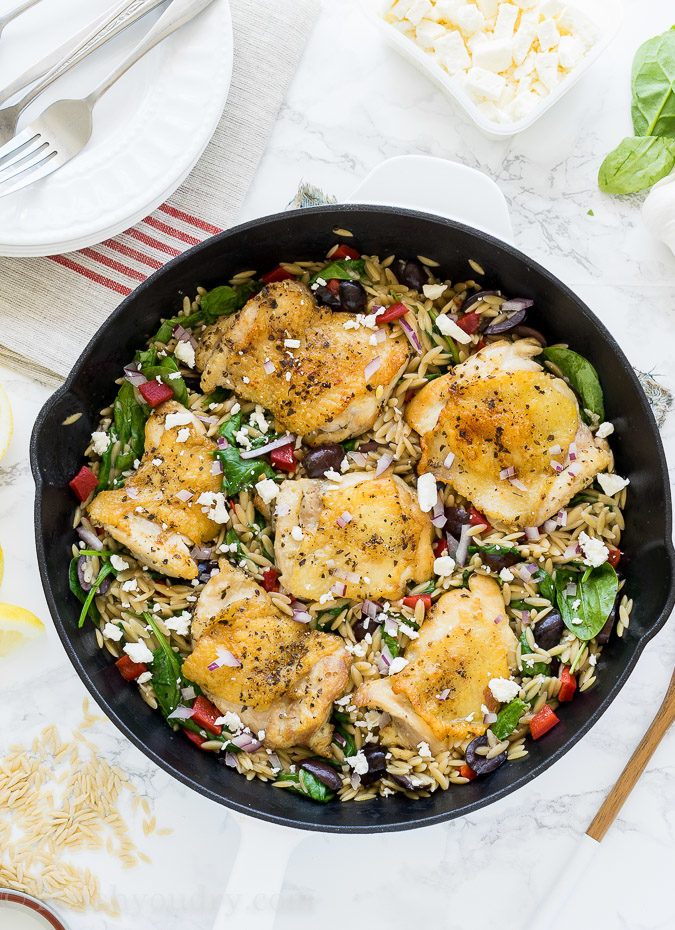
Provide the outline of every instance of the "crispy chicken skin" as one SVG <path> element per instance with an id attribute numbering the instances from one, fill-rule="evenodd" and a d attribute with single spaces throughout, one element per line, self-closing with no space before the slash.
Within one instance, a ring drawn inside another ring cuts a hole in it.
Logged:
<path id="1" fill-rule="evenodd" d="M 199 546 L 216 535 L 219 527 L 203 511 L 197 500 L 202 492 L 218 492 L 221 488 L 221 476 L 212 474 L 214 443 L 207 437 L 204 425 L 192 414 L 190 424 L 164 429 L 167 414 L 189 414 L 185 407 L 175 401 L 168 401 L 155 409 L 147 421 L 145 429 L 145 451 L 138 470 L 127 479 L 123 488 L 99 492 L 89 507 L 89 516 L 93 522 L 104 527 L 111 536 L 129 549 L 138 559 L 151 568 L 169 576 L 190 579 L 197 577 L 199 567 L 189 553 L 192 546 Z M 184 503 L 175 496 L 181 490 L 191 491 L 194 496 Z M 178 430 L 187 428 L 190 432 L 184 442 L 177 442 Z"/>
<path id="2" fill-rule="evenodd" d="M 392 339 L 390 326 L 384 327 L 387 336 L 381 343 L 370 345 L 373 330 L 363 327 L 345 328 L 345 324 L 356 319 L 353 315 L 318 306 L 310 290 L 300 282 L 288 280 L 267 285 L 236 314 L 221 319 L 205 331 L 196 353 L 196 366 L 202 372 L 201 387 L 206 394 L 218 386 L 234 389 L 242 398 L 263 404 L 283 427 L 304 437 L 309 444 L 341 440 L 362 433 L 371 427 L 410 356 L 410 347 L 404 341 Z M 367 365 L 379 356 L 381 365 L 366 384 L 364 371 Z M 376 390 L 381 385 L 384 389 L 382 396 L 376 400 Z M 274 364 L 274 371 L 266 373 L 264 364 Z"/>
<path id="3" fill-rule="evenodd" d="M 491 678 L 509 678 L 510 670 L 515 668 L 517 640 L 508 623 L 503 597 L 496 581 L 474 573 L 469 582 L 469 589 L 460 588 L 441 595 L 421 629 L 419 637 L 410 643 L 405 654 L 408 664 L 402 671 L 389 677 L 366 682 L 359 687 L 352 702 L 356 705 L 376 707 L 390 714 L 393 721 L 383 734 L 385 740 L 401 742 L 413 749 L 421 741 L 427 742 L 435 754 L 451 744 L 484 733 L 482 705 L 495 706 L 488 686 Z M 445 701 L 438 697 L 447 692 Z"/>
<path id="4" fill-rule="evenodd" d="M 255 733 L 265 730 L 265 746 L 276 748 L 304 745 L 321 754 L 329 754 L 333 727 L 328 723 L 333 701 L 342 694 L 348 682 L 351 658 L 340 636 L 315 631 L 282 614 L 262 587 L 226 562 L 221 562 L 220 572 L 211 578 L 200 595 L 192 625 L 193 651 L 182 666 L 188 679 L 199 685 L 222 713 L 233 712 Z M 238 667 L 223 666 L 211 671 L 207 667 L 218 658 L 218 649 L 230 651 L 242 664 Z"/>
<path id="5" fill-rule="evenodd" d="M 421 435 L 422 456 L 418 468 L 420 473 L 429 471 L 464 495 L 493 523 L 512 528 L 540 525 L 611 464 L 612 459 L 607 442 L 596 440 L 579 415 L 577 398 L 565 382 L 548 372 L 533 358 L 542 350 L 530 340 L 520 340 L 514 343 L 503 341 L 490 344 L 445 375 L 425 385 L 408 404 L 406 422 Z M 510 466 L 516 468 L 513 477 L 524 489 L 499 475 Z M 568 460 L 570 444 L 576 443 L 576 461 Z M 449 468 L 444 466 L 449 452 L 455 456 Z M 551 462 L 565 466 L 558 474 Z"/>
<path id="6" fill-rule="evenodd" d="M 416 497 L 399 477 L 388 472 L 375 479 L 372 472 L 345 474 L 339 484 L 329 480 L 303 479 L 283 482 L 277 500 L 276 514 L 275 553 L 281 584 L 296 597 L 316 601 L 338 581 L 346 585 L 345 596 L 352 598 L 372 597 L 396 600 L 404 595 L 407 581 L 421 582 L 429 579 L 433 574 L 432 527 L 429 516 L 420 510 Z M 351 518 L 342 527 L 336 522 L 346 514 Z M 302 531 L 302 539 L 294 538 L 293 532 L 298 526 Z"/>

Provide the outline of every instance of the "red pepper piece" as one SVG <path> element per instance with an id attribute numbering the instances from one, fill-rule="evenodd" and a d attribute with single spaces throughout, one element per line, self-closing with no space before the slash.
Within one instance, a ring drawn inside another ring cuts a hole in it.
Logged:
<path id="1" fill-rule="evenodd" d="M 388 323 L 405 315 L 410 310 L 403 303 L 399 302 L 386 308 L 385 311 L 377 316 L 376 321 L 378 325 Z"/>
<path id="2" fill-rule="evenodd" d="M 183 731 L 188 738 L 199 747 L 201 748 L 206 741 L 206 739 L 199 734 L 195 733 L 192 731 L 185 728 L 184 727 Z"/>
<path id="3" fill-rule="evenodd" d="M 473 770 L 466 763 L 460 767 L 459 774 L 463 777 L 472 780 L 477 777 L 477 773 Z"/>
<path id="4" fill-rule="evenodd" d="M 577 688 L 577 684 L 576 677 L 570 673 L 568 666 L 563 666 L 560 674 L 561 686 L 558 695 L 559 702 L 567 702 L 572 700 Z"/>
<path id="5" fill-rule="evenodd" d="M 466 333 L 469 334 L 474 334 L 478 330 L 481 320 L 480 315 L 474 312 L 471 312 L 456 321 L 456 325 Z"/>
<path id="6" fill-rule="evenodd" d="M 173 390 L 162 381 L 158 381 L 153 379 L 144 383 L 139 386 L 139 390 L 145 401 L 153 408 L 174 397 Z"/>
<path id="7" fill-rule="evenodd" d="M 336 260 L 341 260 L 347 258 L 354 260 L 360 258 L 360 253 L 344 243 L 338 246 L 331 256 L 331 261 Z"/>
<path id="8" fill-rule="evenodd" d="M 431 608 L 431 594 L 418 594 L 416 595 L 410 595 L 403 598 L 403 604 L 414 609 L 418 601 L 422 601 L 425 607 L 425 611 Z"/>
<path id="9" fill-rule="evenodd" d="M 482 513 L 472 506 L 471 505 L 469 512 L 469 521 L 470 525 L 475 526 L 483 525 L 488 529 L 491 529 L 492 527 Z"/>
<path id="10" fill-rule="evenodd" d="M 280 266 L 277 267 L 266 273 L 261 276 L 261 280 L 266 284 L 283 281 L 283 280 L 294 279 L 295 276 Z"/>
<path id="11" fill-rule="evenodd" d="M 83 466 L 75 477 L 68 484 L 80 501 L 85 501 L 93 490 L 98 486 L 99 481 L 89 467 Z"/>
<path id="12" fill-rule="evenodd" d="M 542 736 L 558 723 L 559 719 L 547 703 L 545 704 L 538 713 L 534 716 L 530 722 L 531 735 L 534 740 L 538 739 Z"/>
<path id="13" fill-rule="evenodd" d="M 192 708 L 193 712 L 191 719 L 196 725 L 215 735 L 220 735 L 223 727 L 215 722 L 221 715 L 217 708 L 204 696 L 200 695 L 195 700 Z"/>
<path id="14" fill-rule="evenodd" d="M 292 473 L 296 470 L 297 464 L 294 454 L 294 443 L 292 442 L 284 446 L 279 447 L 271 451 L 270 456 L 271 464 L 276 468 L 284 471 L 288 473 Z"/>
<path id="15" fill-rule="evenodd" d="M 607 547 L 609 551 L 608 561 L 611 566 L 616 569 L 621 559 L 622 554 L 621 550 L 613 546 L 609 545 Z"/>
<path id="16" fill-rule="evenodd" d="M 265 591 L 270 592 L 279 590 L 278 577 L 278 572 L 276 568 L 268 568 L 263 572 L 262 585 Z"/>
<path id="17" fill-rule="evenodd" d="M 443 556 L 448 550 L 447 540 L 444 538 L 440 538 L 434 542 L 433 547 L 433 551 L 436 558 Z"/>
<path id="18" fill-rule="evenodd" d="M 127 681 L 131 681 L 135 680 L 143 673 L 147 671 L 147 666 L 143 663 L 136 663 L 131 660 L 129 656 L 125 654 L 118 659 L 115 664 L 123 678 Z"/>
<path id="19" fill-rule="evenodd" d="M 326 285 L 328 289 L 332 294 L 337 296 L 339 292 L 340 280 L 338 279 L 329 279 Z"/>
<path id="20" fill-rule="evenodd" d="M 483 349 L 487 344 L 486 342 L 482 337 L 477 344 L 476 346 L 476 350 L 475 351 L 477 352 Z"/>

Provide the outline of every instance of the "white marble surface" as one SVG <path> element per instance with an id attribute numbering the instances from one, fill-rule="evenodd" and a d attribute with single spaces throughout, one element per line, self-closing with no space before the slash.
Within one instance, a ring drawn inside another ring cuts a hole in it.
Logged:
<path id="1" fill-rule="evenodd" d="M 675 258 L 644 231 L 639 214 L 641 196 L 611 199 L 598 192 L 595 179 L 601 159 L 629 129 L 628 82 L 631 58 L 638 43 L 672 24 L 670 0 L 626 0 L 626 19 L 617 41 L 568 96 L 529 130 L 512 140 L 488 141 L 443 95 L 387 48 L 360 14 L 358 0 L 327 0 L 245 208 L 245 218 L 282 209 L 304 179 L 339 196 L 346 196 L 374 164 L 391 155 L 421 152 L 455 159 L 489 172 L 503 190 L 510 205 L 517 244 L 576 289 L 610 328 L 633 363 L 675 391 L 672 357 L 675 346 Z M 555 877 L 652 718 L 668 683 L 675 657 L 675 628 L 671 622 L 649 645 L 620 696 L 586 738 L 533 784 L 483 811 L 446 825 L 399 835 L 345 838 L 308 834 L 289 859 L 276 928 L 283 930 L 350 925 L 402 928 L 427 923 L 458 930 L 466 926 L 481 930 L 494 926 L 496 907 L 500 924 L 518 929 L 528 908 L 510 902 L 536 902 Z M 118 922 L 94 914 L 69 916 L 73 930 L 209 928 L 238 843 L 237 826 L 227 811 L 195 795 L 153 766 L 104 720 L 93 733 L 108 759 L 121 765 L 152 803 L 159 825 L 173 827 L 172 836 L 144 838 L 138 822 L 133 829 L 154 864 L 123 873 L 103 859 L 96 860 L 105 891 L 115 890 L 124 906 Z M 584 878 L 569 891 L 569 908 L 578 926 L 662 930 L 675 926 L 675 907 L 671 885 L 675 832 L 675 733 L 671 732 L 660 746 Z M 27 456 L 30 427 L 48 390 L 6 370 L 0 373 L 15 410 L 16 429 L 10 450 L 0 465 L 0 536 L 6 567 L 0 600 L 29 607 L 49 623 L 38 580 L 32 537 L 32 486 Z M 31 737 L 55 719 L 64 735 L 78 722 L 84 690 L 53 642 L 49 664 L 55 667 L 21 690 L 2 691 L 0 750 L 19 736 Z M 671 463 L 675 462 L 675 413 L 662 430 Z M 544 904 L 541 927 L 548 925 Z"/>

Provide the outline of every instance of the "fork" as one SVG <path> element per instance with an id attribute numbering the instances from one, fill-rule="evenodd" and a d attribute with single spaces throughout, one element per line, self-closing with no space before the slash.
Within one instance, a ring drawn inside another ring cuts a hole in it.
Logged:
<path id="1" fill-rule="evenodd" d="M 93 109 L 100 98 L 132 67 L 148 52 L 208 7 L 214 0 L 174 0 L 142 41 L 98 87 L 85 98 L 60 100 L 50 106 L 16 137 L 0 148 L 0 197 L 10 194 L 47 176 L 60 168 L 80 153 L 91 137 Z"/>
<path id="2" fill-rule="evenodd" d="M 41 1 L 39 0 L 27 0 L 23 4 L 1 17 L 0 18 L 0 36 L 6 26 L 12 21 L 26 11 Z"/>
<path id="3" fill-rule="evenodd" d="M 15 135 L 20 114 L 32 101 L 56 80 L 109 40 L 166 0 L 124 0 L 90 23 L 72 39 L 65 43 L 17 78 L 9 85 L 0 91 L 0 105 L 31 84 L 35 84 L 17 103 L 0 109 L 0 146 L 11 140 Z"/>

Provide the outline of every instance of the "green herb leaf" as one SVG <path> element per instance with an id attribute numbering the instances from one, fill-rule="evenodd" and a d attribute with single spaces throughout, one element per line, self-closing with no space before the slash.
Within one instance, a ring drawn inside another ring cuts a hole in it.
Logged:
<path id="1" fill-rule="evenodd" d="M 342 280 L 356 280 L 364 278 L 365 274 L 365 259 L 359 259 L 351 260 L 347 259 L 342 259 L 330 263 L 310 278 L 310 284 L 316 283 L 317 278 L 321 278 L 326 281 L 333 279 Z"/>
<path id="2" fill-rule="evenodd" d="M 507 705 L 501 708 L 497 716 L 497 720 L 492 724 L 490 728 L 497 739 L 501 741 L 505 739 L 517 726 L 521 716 L 530 710 L 529 705 L 519 698 L 516 698 Z"/>
<path id="3" fill-rule="evenodd" d="M 252 488 L 262 475 L 268 478 L 275 478 L 275 472 L 267 462 L 261 459 L 252 459 L 246 460 L 242 459 L 236 447 L 230 445 L 226 449 L 217 451 L 214 455 L 221 461 L 223 468 L 223 478 L 222 482 L 223 492 L 228 496 L 233 496 L 244 490 Z"/>
<path id="4" fill-rule="evenodd" d="M 340 614 L 345 611 L 347 605 L 343 603 L 343 605 L 323 610 L 317 614 L 316 623 L 316 629 L 322 632 L 329 631 L 336 617 Z"/>
<path id="5" fill-rule="evenodd" d="M 159 628 L 151 613 L 146 611 L 142 615 L 145 622 L 151 627 L 158 645 L 153 654 L 153 660 L 151 665 L 152 683 L 156 698 L 161 711 L 166 718 L 174 711 L 180 702 L 181 659 L 172 649 L 169 642 Z"/>
<path id="6" fill-rule="evenodd" d="M 614 568 L 607 562 L 600 566 L 589 569 L 583 575 L 559 569 L 556 573 L 556 583 L 557 601 L 563 621 L 568 629 L 580 640 L 587 641 L 596 636 L 605 624 L 614 605 L 618 591 L 618 579 Z M 577 584 L 576 595 L 565 595 L 565 589 L 570 582 Z M 578 601 L 581 603 L 575 610 L 572 605 Z M 573 623 L 575 619 L 581 620 L 581 623 Z"/>
<path id="7" fill-rule="evenodd" d="M 652 136 L 625 137 L 615 149 L 606 156 L 599 169 L 598 180 L 600 189 L 607 193 L 618 194 L 628 194 L 648 188 L 671 172 L 675 164 L 675 139 Z"/>
<path id="8" fill-rule="evenodd" d="M 382 629 L 381 636 L 382 640 L 388 648 L 391 654 L 392 658 L 396 658 L 399 654 L 400 650 L 400 646 L 397 639 L 393 637 Z"/>
<path id="9" fill-rule="evenodd" d="M 188 330 L 203 324 L 213 324 L 219 316 L 230 315 L 242 308 L 249 298 L 260 290 L 263 285 L 261 281 L 253 280 L 233 287 L 227 286 L 218 287 L 202 296 L 200 309 L 189 315 L 171 317 L 164 321 L 151 341 L 156 342 L 167 343 L 171 340 L 175 327 L 179 325 Z"/>
<path id="10" fill-rule="evenodd" d="M 555 584 L 551 575 L 543 568 L 539 568 L 533 579 L 537 584 L 538 586 L 540 596 L 546 598 L 553 604 L 555 603 L 556 593 Z"/>
<path id="11" fill-rule="evenodd" d="M 488 554 L 500 556 L 507 555 L 513 555 L 518 556 L 519 560 L 522 560 L 522 556 L 517 548 L 509 547 L 496 544 L 479 545 L 473 544 L 468 547 L 468 553 L 473 554 L 482 552 Z"/>
<path id="12" fill-rule="evenodd" d="M 581 414 L 585 421 L 589 421 L 586 408 L 604 421 L 604 406 L 603 393 L 597 373 L 592 364 L 582 356 L 569 349 L 556 346 L 544 348 L 539 358 L 550 361 L 557 366 L 581 399 L 582 410 Z"/>
<path id="13" fill-rule="evenodd" d="M 522 670 L 521 675 L 524 677 L 533 677 L 539 674 L 546 674 L 548 668 L 548 664 L 544 662 L 537 662 L 529 663 L 522 660 Z M 521 647 L 521 656 L 525 656 L 534 653 L 527 640 L 524 630 L 519 640 Z"/>
<path id="14" fill-rule="evenodd" d="M 460 361 L 459 351 L 455 342 L 451 337 L 443 334 L 438 330 L 446 344 L 450 353 L 454 365 Z M 439 313 L 435 309 L 431 309 L 428 314 L 435 326 Z"/>
<path id="15" fill-rule="evenodd" d="M 335 725 L 335 732 L 341 734 L 339 735 L 346 741 L 342 744 L 334 738 L 333 740 L 340 748 L 346 758 L 356 755 L 357 751 L 356 745 L 353 736 L 345 726 L 338 721 Z"/>
<path id="16" fill-rule="evenodd" d="M 86 617 L 89 615 L 93 622 L 98 623 L 100 615 L 93 601 L 97 591 L 104 579 L 110 574 L 117 575 L 116 571 L 111 564 L 110 560 L 106 560 L 102 566 L 97 577 L 93 583 L 91 588 L 83 602 L 83 606 L 80 614 L 78 626 L 81 628 L 84 624 Z"/>
<path id="17" fill-rule="evenodd" d="M 304 795 L 318 802 L 325 803 L 331 800 L 335 796 L 333 792 L 320 782 L 316 777 L 302 768 L 301 773 L 292 773 L 288 772 L 280 773 L 277 777 L 277 782 L 290 782 L 290 790 Z"/>
<path id="18" fill-rule="evenodd" d="M 631 109 L 635 136 L 660 136 L 675 137 L 675 32 L 673 28 L 643 43 L 636 53 L 633 63 L 631 78 L 632 100 Z"/>
<path id="19" fill-rule="evenodd" d="M 175 359 L 172 355 L 168 355 L 152 363 L 143 364 L 141 360 L 141 372 L 148 380 L 152 380 L 159 376 L 164 383 L 173 391 L 175 399 L 184 406 L 188 406 L 188 391 L 182 376 L 169 378 L 170 374 L 174 375 L 179 372 L 179 367 Z"/>

